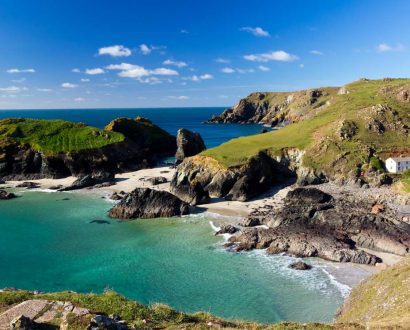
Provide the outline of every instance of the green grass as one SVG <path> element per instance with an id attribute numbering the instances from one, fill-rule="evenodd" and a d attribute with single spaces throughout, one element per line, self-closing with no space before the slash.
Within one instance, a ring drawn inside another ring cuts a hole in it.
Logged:
<path id="1" fill-rule="evenodd" d="M 239 321 L 229 321 L 201 312 L 193 314 L 189 314 L 176 311 L 166 305 L 160 304 L 154 304 L 150 306 L 146 306 L 135 301 L 129 300 L 118 294 L 112 291 L 107 291 L 102 294 L 82 294 L 70 292 L 48 293 L 34 295 L 31 291 L 6 291 L 0 293 L 0 313 L 5 310 L 18 303 L 31 299 L 44 299 L 54 301 L 69 301 L 79 307 L 83 307 L 88 309 L 94 313 L 117 314 L 130 325 L 134 325 L 137 329 L 212 329 L 221 328 L 225 329 L 284 330 L 299 330 L 364 329 L 359 326 L 341 324 L 336 326 L 332 325 L 315 323 L 308 323 L 304 324 L 289 322 L 285 322 L 269 325 Z M 85 329 L 88 319 L 77 319 L 69 315 L 68 319 L 70 324 L 69 329 Z M 50 326 L 50 328 L 58 327 L 59 321 L 55 320 Z"/>
<path id="2" fill-rule="evenodd" d="M 214 148 L 205 151 L 200 155 L 212 157 L 226 167 L 233 167 L 245 164 L 251 157 L 264 150 L 272 154 L 277 154 L 287 148 L 295 148 L 306 151 L 303 161 L 304 165 L 317 169 L 341 171 L 350 170 L 358 165 L 369 161 L 369 147 L 380 153 L 397 148 L 410 146 L 410 139 L 408 135 L 395 131 L 387 131 L 381 135 L 370 131 L 366 128 L 365 119 L 370 107 L 379 104 L 386 104 L 396 110 L 405 123 L 409 125 L 410 104 L 397 101 L 395 95 L 401 86 L 410 84 L 410 79 L 395 79 L 386 81 L 384 80 L 358 81 L 345 86 L 350 94 L 340 95 L 332 95 L 329 99 L 330 105 L 319 110 L 312 116 L 308 116 L 303 120 L 289 125 L 279 130 L 268 133 L 234 139 Z M 356 134 L 350 141 L 346 140 L 342 141 L 335 133 L 343 120 L 351 120 L 359 127 Z M 339 166 L 331 163 L 339 158 L 343 158 Z M 306 112 L 312 111 L 312 108 L 306 108 Z"/>
<path id="3" fill-rule="evenodd" d="M 109 132 L 80 123 L 74 123 L 61 120 L 47 120 L 25 119 L 6 119 L 0 121 L 0 140 L 5 141 L 11 141 L 28 144 L 34 149 L 49 154 L 75 152 L 100 148 L 112 144 L 121 142 L 125 139 L 122 134 L 114 132 Z"/>

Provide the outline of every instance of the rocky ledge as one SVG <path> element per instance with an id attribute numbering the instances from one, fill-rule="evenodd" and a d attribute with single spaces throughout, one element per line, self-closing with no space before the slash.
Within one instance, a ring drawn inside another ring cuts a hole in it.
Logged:
<path id="1" fill-rule="evenodd" d="M 118 204 L 113 207 L 109 212 L 109 216 L 113 218 L 123 219 L 146 218 L 157 218 L 177 216 L 181 216 L 189 213 L 189 205 L 170 193 L 163 191 L 159 191 L 147 188 L 137 188 L 133 191 L 125 195 Z"/>
<path id="2" fill-rule="evenodd" d="M 374 208 L 376 201 L 360 199 L 355 196 L 340 196 L 336 198 L 316 188 L 296 188 L 287 194 L 283 206 L 275 210 L 273 209 L 258 216 L 257 212 L 249 217 L 259 219 L 252 222 L 266 225 L 262 227 L 244 228 L 229 239 L 227 247 L 236 251 L 256 249 L 267 249 L 267 253 L 272 254 L 284 253 L 299 257 L 317 257 L 336 262 L 350 262 L 373 265 L 382 262 L 380 258 L 360 248 L 365 248 L 377 251 L 391 253 L 403 256 L 408 254 L 410 250 L 410 224 L 400 221 L 395 211 L 386 206 Z"/>

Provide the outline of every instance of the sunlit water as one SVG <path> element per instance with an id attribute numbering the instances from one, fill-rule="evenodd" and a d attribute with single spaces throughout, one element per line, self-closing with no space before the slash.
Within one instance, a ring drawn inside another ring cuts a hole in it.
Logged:
<path id="1" fill-rule="evenodd" d="M 68 193 L 20 192 L 21 197 L 7 201 L 0 201 L 0 287 L 11 287 L 47 291 L 75 290 L 81 292 L 100 292 L 109 287 L 128 297 L 144 303 L 163 302 L 185 312 L 206 311 L 223 317 L 268 322 L 283 320 L 306 321 L 331 321 L 349 288 L 332 279 L 320 265 L 309 271 L 295 271 L 287 267 L 294 259 L 282 256 L 267 256 L 264 251 L 241 253 L 227 252 L 222 248 L 223 238 L 215 236 L 209 221 L 219 222 L 224 220 L 210 214 L 202 214 L 179 218 L 118 222 L 106 217 L 106 211 L 112 206 L 111 202 L 90 194 Z M 109 224 L 89 223 L 93 220 L 108 220 Z"/>

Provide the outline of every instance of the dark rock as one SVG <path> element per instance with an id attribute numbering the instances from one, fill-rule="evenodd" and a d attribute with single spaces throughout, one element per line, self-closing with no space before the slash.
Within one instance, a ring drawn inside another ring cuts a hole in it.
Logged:
<path id="1" fill-rule="evenodd" d="M 307 264 L 306 263 L 301 261 L 296 261 L 298 262 L 291 263 L 288 267 L 292 269 L 299 270 L 309 270 L 313 267 L 311 265 Z"/>
<path id="2" fill-rule="evenodd" d="M 171 184 L 171 192 L 176 196 L 185 202 L 192 205 L 205 204 L 209 202 L 210 198 L 208 192 L 205 191 L 199 181 L 195 181 L 189 182 L 187 177 L 184 177 L 183 180 L 176 184 L 175 181 L 179 180 L 175 175 Z"/>
<path id="3" fill-rule="evenodd" d="M 177 151 L 175 155 L 177 162 L 181 162 L 184 158 L 193 156 L 201 152 L 206 149 L 204 142 L 202 138 L 198 133 L 189 131 L 189 130 L 183 128 L 178 130 L 176 138 L 177 146 Z"/>
<path id="4" fill-rule="evenodd" d="M 94 186 L 98 184 L 101 184 L 109 182 L 110 184 L 108 185 L 112 185 L 114 180 L 114 174 L 109 172 L 97 172 L 99 173 L 90 174 L 80 177 L 71 184 L 73 185 L 63 188 L 59 189 L 59 191 L 69 191 L 74 190 L 81 189 Z"/>
<path id="5" fill-rule="evenodd" d="M 8 200 L 14 198 L 18 197 L 13 193 L 8 192 L 4 190 L 0 190 L 0 200 Z"/>
<path id="6" fill-rule="evenodd" d="M 6 181 L 2 179 L 0 179 L 0 184 L 6 184 Z"/>
<path id="7" fill-rule="evenodd" d="M 90 223 L 101 224 L 110 224 L 110 222 L 106 220 L 93 220 L 91 221 L 90 222 Z"/>
<path id="8" fill-rule="evenodd" d="M 167 178 L 159 176 L 160 177 L 153 177 L 148 179 L 147 181 L 151 183 L 153 185 L 157 185 L 165 183 L 168 181 Z"/>
<path id="9" fill-rule="evenodd" d="M 233 234 L 239 230 L 234 226 L 229 224 L 225 224 L 227 225 L 222 225 L 219 230 L 215 233 L 215 235 L 228 234 Z"/>
<path id="10" fill-rule="evenodd" d="M 332 196 L 316 188 L 296 188 L 295 190 L 289 191 L 286 197 L 287 202 L 306 203 L 326 203 L 331 201 L 332 200 Z"/>
<path id="11" fill-rule="evenodd" d="M 128 326 L 126 322 L 122 320 L 119 316 L 109 315 L 111 316 L 101 315 L 96 315 L 91 319 L 90 323 L 86 329 L 89 330 L 128 330 Z"/>
<path id="12" fill-rule="evenodd" d="M 124 194 L 122 194 L 114 192 L 111 196 L 110 199 L 113 200 L 121 200 L 124 196 Z"/>
<path id="13" fill-rule="evenodd" d="M 260 219 L 257 217 L 250 216 L 248 217 L 247 217 L 241 221 L 240 225 L 244 227 L 253 227 L 261 225 Z"/>
<path id="14" fill-rule="evenodd" d="M 60 184 L 61 185 L 57 185 L 51 186 L 47 189 L 54 190 L 59 190 L 63 188 L 64 186 Z"/>
<path id="15" fill-rule="evenodd" d="M 41 187 L 40 186 L 40 184 L 33 182 L 24 182 L 22 183 L 17 185 L 16 187 L 21 188 L 33 189 Z"/>
<path id="16" fill-rule="evenodd" d="M 123 219 L 144 218 L 154 218 L 180 216 L 189 213 L 189 205 L 170 193 L 163 191 L 158 191 L 147 188 L 138 188 L 125 196 L 122 200 L 109 211 L 109 216 L 115 218 Z"/>

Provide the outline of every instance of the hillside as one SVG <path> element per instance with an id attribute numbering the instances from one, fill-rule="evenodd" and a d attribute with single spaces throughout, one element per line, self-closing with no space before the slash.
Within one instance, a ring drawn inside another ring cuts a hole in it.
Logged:
<path id="1" fill-rule="evenodd" d="M 354 322 L 359 323 L 371 328 L 389 327 L 391 329 L 395 329 L 399 328 L 408 329 L 410 324 L 410 260 L 408 257 L 406 260 L 371 277 L 354 289 L 340 311 L 336 321 L 341 323 L 346 322 Z"/>
<path id="2" fill-rule="evenodd" d="M 175 138 L 146 119 L 140 118 L 133 119 L 121 118 L 116 119 L 109 123 L 105 129 L 100 129 L 81 123 L 76 123 L 60 120 L 44 120 L 19 118 L 0 120 L 0 177 L 22 179 L 26 178 L 53 177 L 62 177 L 74 175 L 90 174 L 103 171 L 113 173 L 139 169 L 148 166 L 157 156 L 174 154 L 176 150 Z"/>

